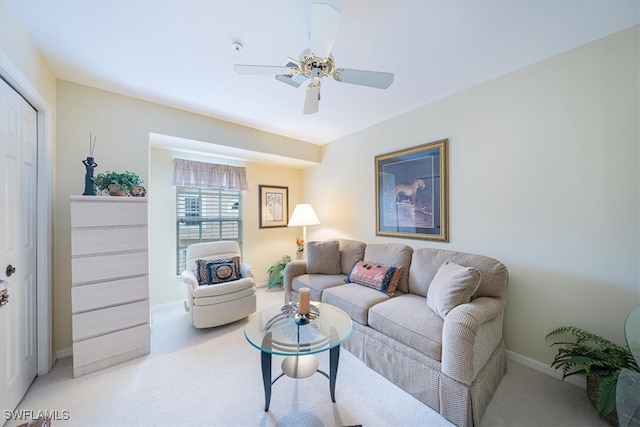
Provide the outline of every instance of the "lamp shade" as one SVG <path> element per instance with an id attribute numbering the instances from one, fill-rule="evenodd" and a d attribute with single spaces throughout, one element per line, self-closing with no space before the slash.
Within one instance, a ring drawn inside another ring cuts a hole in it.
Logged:
<path id="1" fill-rule="evenodd" d="M 288 226 L 301 226 L 316 225 L 321 224 L 311 205 L 309 204 L 297 204 L 294 210 L 288 223 Z"/>

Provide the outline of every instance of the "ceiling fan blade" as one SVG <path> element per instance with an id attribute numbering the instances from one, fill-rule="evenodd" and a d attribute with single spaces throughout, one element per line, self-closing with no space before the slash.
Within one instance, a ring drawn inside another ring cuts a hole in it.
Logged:
<path id="1" fill-rule="evenodd" d="M 312 114 L 317 113 L 319 108 L 320 94 L 320 81 L 309 83 L 306 91 L 304 107 L 303 112 L 305 114 Z"/>
<path id="2" fill-rule="evenodd" d="M 382 89 L 386 89 L 390 86 L 394 79 L 394 73 L 373 71 L 346 69 L 336 69 L 333 73 L 334 79 L 338 81 L 348 83 L 365 86 Z"/>
<path id="3" fill-rule="evenodd" d="M 320 58 L 324 58 L 329 57 L 332 49 L 333 42 L 339 26 L 341 18 L 341 12 L 331 6 L 326 4 L 315 3 L 312 5 L 311 36 L 310 52 Z"/>
<path id="4" fill-rule="evenodd" d="M 268 74 L 272 75 L 283 74 L 287 75 L 291 74 L 295 74 L 299 71 L 298 68 L 293 67 L 279 66 L 271 66 L 251 65 L 247 65 L 237 64 L 233 66 L 234 71 L 239 74 Z"/>

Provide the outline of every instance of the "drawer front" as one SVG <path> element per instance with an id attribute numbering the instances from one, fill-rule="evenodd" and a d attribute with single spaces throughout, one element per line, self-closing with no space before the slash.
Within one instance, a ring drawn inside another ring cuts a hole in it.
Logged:
<path id="1" fill-rule="evenodd" d="M 147 300 L 78 314 L 72 315 L 73 337 L 74 342 L 85 339 L 144 324 L 149 322 L 149 306 Z"/>
<path id="2" fill-rule="evenodd" d="M 104 367 L 112 365 L 122 360 L 117 360 L 110 364 L 108 362 L 109 359 L 115 359 L 120 355 L 131 352 L 137 349 L 148 347 L 150 343 L 149 333 L 150 333 L 148 324 L 133 328 L 116 332 L 98 337 L 78 342 L 73 342 L 73 356 L 74 368 L 98 362 L 104 362 Z"/>
<path id="3" fill-rule="evenodd" d="M 79 201 L 71 200 L 71 223 L 73 227 L 96 227 L 111 226 L 134 225 L 147 225 L 147 201 L 134 198 L 130 199 L 126 198 L 120 201 L 115 198 L 99 198 L 94 201 L 89 201 L 85 200 Z"/>
<path id="4" fill-rule="evenodd" d="M 149 291 L 148 286 L 148 276 L 142 276 L 133 278 L 112 281 L 72 287 L 72 313 L 77 313 L 137 301 L 144 299 L 148 299 Z"/>
<path id="5" fill-rule="evenodd" d="M 139 275 L 147 275 L 148 269 L 148 254 L 145 250 L 144 252 L 97 256 L 81 257 L 72 259 L 72 286 L 79 284 L 90 282 L 106 281 L 120 278 L 124 278 Z"/>
<path id="6" fill-rule="evenodd" d="M 146 226 L 134 226 L 136 227 L 114 228 L 104 228 L 94 229 L 90 228 L 76 229 L 72 230 L 72 256 L 96 254 L 113 252 L 139 250 L 145 250 L 148 246 L 148 234 Z"/>

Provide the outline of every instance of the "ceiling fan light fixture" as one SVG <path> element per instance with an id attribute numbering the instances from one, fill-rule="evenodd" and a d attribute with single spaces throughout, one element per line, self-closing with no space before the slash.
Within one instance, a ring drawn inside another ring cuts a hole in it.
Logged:
<path id="1" fill-rule="evenodd" d="M 290 62 L 286 66 L 234 65 L 234 70 L 241 74 L 268 74 L 275 75 L 277 80 L 282 81 L 295 87 L 299 87 L 302 81 L 294 81 L 294 79 L 305 77 L 312 80 L 306 91 L 303 114 L 312 114 L 318 112 L 320 96 L 320 82 L 324 77 L 332 76 L 336 81 L 386 90 L 394 80 L 394 73 L 348 69 L 336 69 L 331 51 L 341 17 L 341 12 L 327 4 L 313 3 L 312 8 L 311 39 L 310 48 L 303 51 L 298 64 L 289 58 Z"/>
<path id="2" fill-rule="evenodd" d="M 334 69 L 335 65 L 332 55 L 325 58 L 320 58 L 310 53 L 306 53 L 300 59 L 299 66 L 301 73 L 309 77 L 324 77 L 330 75 Z"/>

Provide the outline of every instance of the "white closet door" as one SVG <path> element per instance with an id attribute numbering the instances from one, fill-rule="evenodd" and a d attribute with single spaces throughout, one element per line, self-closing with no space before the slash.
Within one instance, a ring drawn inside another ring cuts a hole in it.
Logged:
<path id="1" fill-rule="evenodd" d="M 4 81 L 0 80 L 0 278 L 8 286 L 9 303 L 0 308 L 0 409 L 15 409 L 37 374 L 36 324 L 36 241 L 37 113 L 27 102 Z"/>

